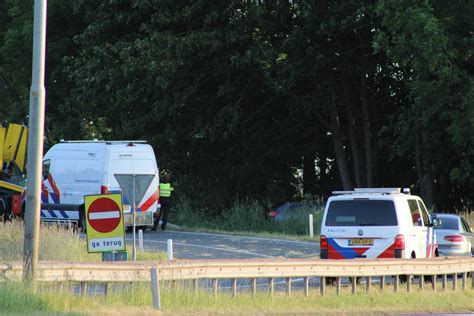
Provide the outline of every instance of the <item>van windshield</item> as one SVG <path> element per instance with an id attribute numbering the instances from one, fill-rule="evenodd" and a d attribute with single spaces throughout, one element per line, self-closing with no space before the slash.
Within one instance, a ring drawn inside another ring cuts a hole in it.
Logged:
<path id="1" fill-rule="evenodd" d="M 329 206 L 326 221 L 326 226 L 397 226 L 397 221 L 395 207 L 393 201 L 385 200 L 347 200 L 343 201 L 332 201 Z"/>

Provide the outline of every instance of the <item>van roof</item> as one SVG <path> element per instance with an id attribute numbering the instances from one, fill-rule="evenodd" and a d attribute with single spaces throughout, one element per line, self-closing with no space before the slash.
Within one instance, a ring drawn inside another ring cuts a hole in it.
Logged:
<path id="1" fill-rule="evenodd" d="M 367 194 L 376 195 L 383 195 L 404 194 L 410 194 L 410 189 L 408 188 L 404 188 L 403 190 L 400 188 L 356 188 L 352 191 L 333 191 L 332 194 L 335 195 L 363 195 Z"/>
<path id="2" fill-rule="evenodd" d="M 96 139 L 92 140 L 66 140 L 62 139 L 61 138 L 60 143 L 97 143 L 116 144 L 120 144 L 124 143 L 128 144 L 141 143 L 147 143 L 147 141 L 145 140 L 100 140 Z"/>

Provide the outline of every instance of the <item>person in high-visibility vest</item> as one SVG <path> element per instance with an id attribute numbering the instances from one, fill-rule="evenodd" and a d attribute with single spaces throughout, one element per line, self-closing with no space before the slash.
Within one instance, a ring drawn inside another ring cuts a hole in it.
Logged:
<path id="1" fill-rule="evenodd" d="M 174 189 L 171 184 L 169 175 L 165 175 L 163 178 L 163 182 L 161 182 L 159 187 L 160 191 L 160 202 L 161 206 L 160 210 L 158 214 L 154 219 L 154 225 L 152 229 L 154 231 L 156 231 L 161 217 L 162 217 L 162 222 L 161 229 L 163 232 L 166 228 L 169 213 L 171 206 L 171 194 Z"/>

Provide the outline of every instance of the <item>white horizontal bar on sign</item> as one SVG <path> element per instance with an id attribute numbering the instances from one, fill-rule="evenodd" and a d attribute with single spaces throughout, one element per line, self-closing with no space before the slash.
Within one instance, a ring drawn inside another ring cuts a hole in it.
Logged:
<path id="1" fill-rule="evenodd" d="M 118 211 L 108 211 L 104 212 L 97 212 L 89 213 L 89 219 L 92 220 L 101 219 L 105 219 L 120 218 L 120 212 Z"/>

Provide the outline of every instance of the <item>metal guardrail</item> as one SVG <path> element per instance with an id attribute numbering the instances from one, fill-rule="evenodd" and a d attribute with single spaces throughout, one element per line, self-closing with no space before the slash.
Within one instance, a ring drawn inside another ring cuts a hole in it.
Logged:
<path id="1" fill-rule="evenodd" d="M 474 257 L 442 257 L 431 259 L 377 259 L 333 260 L 285 259 L 204 260 L 149 261 L 136 263 L 122 262 L 99 262 L 95 263 L 73 262 L 39 261 L 38 281 L 119 282 L 150 281 L 150 268 L 157 267 L 160 280 L 187 280 L 191 279 L 256 278 L 321 277 L 372 277 L 406 275 L 442 275 L 474 272 Z M 0 266 L 0 279 L 15 280 L 20 280 L 22 275 L 22 262 L 2 262 Z"/>
<path id="2" fill-rule="evenodd" d="M 442 289 L 446 290 L 448 283 L 448 275 L 451 275 L 453 289 L 457 288 L 458 276 L 462 275 L 462 289 L 474 288 L 474 257 L 444 257 L 427 259 L 374 259 L 332 260 L 289 259 L 203 260 L 184 260 L 136 262 L 100 262 L 96 263 L 41 261 L 38 266 L 38 282 L 81 282 L 81 294 L 87 292 L 87 283 L 105 283 L 104 293 L 107 295 L 109 284 L 115 282 L 151 282 L 154 309 L 161 309 L 159 289 L 161 281 L 194 280 L 194 289 L 199 288 L 199 280 L 205 279 L 212 280 L 212 292 L 217 294 L 220 279 L 231 279 L 231 288 L 233 297 L 237 294 L 237 279 L 251 279 L 250 289 L 254 294 L 257 290 L 257 279 L 268 278 L 268 292 L 273 295 L 275 288 L 275 279 L 286 278 L 285 287 L 288 296 L 292 290 L 292 278 L 303 279 L 304 296 L 309 296 L 309 278 L 320 277 L 320 294 L 325 296 L 328 280 L 335 286 L 337 296 L 341 293 L 342 281 L 343 277 L 349 277 L 352 287 L 352 294 L 356 293 L 358 277 L 366 277 L 365 288 L 366 292 L 370 291 L 374 278 L 378 278 L 381 291 L 386 287 L 386 277 L 392 277 L 393 291 L 399 291 L 401 276 L 406 280 L 406 291 L 412 291 L 413 276 L 418 276 L 419 288 L 423 289 L 426 280 L 430 279 L 432 290 L 437 291 L 438 277 L 441 277 Z M 0 280 L 22 280 L 22 262 L 0 262 Z M 471 286 L 467 285 L 469 272 L 471 276 Z"/>

